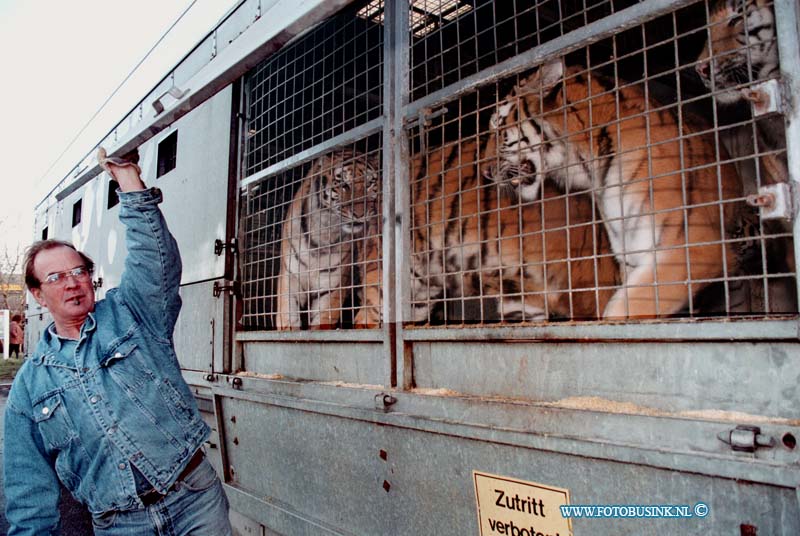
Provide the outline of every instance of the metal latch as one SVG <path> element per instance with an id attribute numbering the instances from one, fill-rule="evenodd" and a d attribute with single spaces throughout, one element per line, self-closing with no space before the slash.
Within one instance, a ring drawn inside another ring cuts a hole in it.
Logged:
<path id="1" fill-rule="evenodd" d="M 389 407 L 397 402 L 396 397 L 386 393 L 379 393 L 374 396 L 374 401 L 376 409 L 387 411 Z"/>
<path id="2" fill-rule="evenodd" d="M 423 107 L 418 112 L 417 117 L 413 118 L 407 119 L 405 123 L 406 128 L 410 128 L 416 126 L 423 128 L 431 125 L 431 120 L 446 114 L 448 110 L 445 106 L 433 112 L 430 107 Z"/>
<path id="3" fill-rule="evenodd" d="M 444 115 L 449 111 L 445 106 L 433 112 L 429 107 L 424 107 L 419 110 L 416 118 L 410 119 L 406 122 L 406 128 L 411 128 L 416 126 L 420 129 L 419 133 L 420 149 L 423 154 L 426 152 L 426 135 L 425 128 L 431 125 L 432 121 L 431 120 Z"/>
<path id="4" fill-rule="evenodd" d="M 228 284 L 223 285 L 218 282 L 220 281 L 215 281 L 212 290 L 214 298 L 218 298 L 223 292 L 227 292 L 233 296 L 240 296 L 240 286 L 238 281 L 233 281 Z"/>
<path id="5" fill-rule="evenodd" d="M 746 201 L 748 205 L 759 208 L 760 212 L 760 218 L 764 220 L 785 219 L 790 220 L 793 218 L 792 187 L 787 181 L 760 187 L 757 194 L 747 196 Z"/>
<path id="6" fill-rule="evenodd" d="M 231 238 L 226 244 L 220 239 L 216 239 L 214 243 L 214 252 L 216 256 L 220 256 L 224 250 L 228 250 L 232 254 L 238 254 L 238 240 L 235 238 Z"/>
<path id="7" fill-rule="evenodd" d="M 719 440 L 731 446 L 732 451 L 747 452 L 755 452 L 756 448 L 761 447 L 771 448 L 775 446 L 775 441 L 773 437 L 761 434 L 761 430 L 759 426 L 741 425 L 737 425 L 735 429 L 724 432 L 720 432 L 717 436 Z"/>

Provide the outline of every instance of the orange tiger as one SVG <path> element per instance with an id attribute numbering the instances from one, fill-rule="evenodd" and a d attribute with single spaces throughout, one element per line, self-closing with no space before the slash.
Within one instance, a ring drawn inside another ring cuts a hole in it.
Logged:
<path id="1" fill-rule="evenodd" d="M 350 291 L 354 296 L 363 292 L 353 290 L 358 271 L 372 265 L 359 260 L 367 233 L 376 230 L 380 212 L 380 167 L 366 155 L 348 150 L 340 150 L 320 157 L 314 162 L 296 194 L 287 212 L 282 232 L 281 255 L 281 271 L 279 276 L 276 318 L 276 328 L 282 330 L 303 328 L 302 316 L 307 315 L 307 324 L 310 329 L 331 329 L 339 324 L 344 303 Z M 362 315 L 361 323 L 369 322 Z"/>
<path id="2" fill-rule="evenodd" d="M 714 94 L 717 103 L 726 106 L 734 106 L 744 103 L 749 105 L 749 100 L 756 98 L 751 85 L 780 76 L 780 70 L 774 16 L 771 3 L 766 0 L 719 0 L 709 15 L 709 39 L 697 59 L 695 68 L 701 80 Z M 783 116 L 774 115 L 756 121 L 756 136 L 757 148 L 760 152 L 785 150 L 785 128 Z M 784 153 L 778 156 L 773 152 L 768 152 L 760 158 L 762 184 L 774 184 L 788 181 L 788 169 Z M 749 125 L 744 127 L 745 134 L 750 135 L 752 131 Z M 753 154 L 752 147 L 747 155 Z M 747 156 L 742 153 L 734 156 Z M 727 130 L 723 134 L 724 141 Z"/>
<path id="3" fill-rule="evenodd" d="M 430 323 L 433 306 L 442 300 L 461 297 L 481 297 L 496 301 L 498 318 L 488 318 L 483 313 L 480 321 L 543 321 L 551 318 L 586 319 L 597 318 L 613 293 L 618 273 L 605 233 L 594 221 L 591 199 L 588 195 L 565 196 L 552 188 L 546 188 L 544 201 L 522 204 L 505 194 L 495 185 L 482 180 L 478 172 L 477 143 L 472 139 L 417 155 L 412 162 L 412 266 L 411 299 L 413 322 Z"/>
<path id="4" fill-rule="evenodd" d="M 354 319 L 354 328 L 360 328 L 373 329 L 382 326 L 382 261 L 381 218 L 371 218 L 371 223 L 366 233 L 366 238 L 358 243 L 359 251 L 357 258 L 357 269 L 360 276 L 360 284 L 357 291 L 359 302 L 358 312 Z M 379 205 L 376 210 L 380 211 Z"/>
<path id="5" fill-rule="evenodd" d="M 708 25 L 709 37 L 698 58 L 695 68 L 701 80 L 712 93 L 716 102 L 726 110 L 733 109 L 750 114 L 750 101 L 760 98 L 753 90 L 753 85 L 781 76 L 774 14 L 771 0 L 718 0 L 709 14 Z M 786 159 L 785 120 L 782 114 L 772 114 L 755 118 L 754 124 L 728 126 L 720 132 L 720 139 L 734 158 L 744 183 L 745 194 L 756 193 L 761 186 L 789 182 L 789 173 Z M 792 232 L 792 222 L 787 220 L 756 222 L 757 235 L 771 235 L 766 242 L 767 272 L 772 273 L 796 272 Z M 793 278 L 773 278 L 768 281 L 770 312 L 797 312 L 797 295 Z M 752 265 L 748 271 L 757 274 L 764 272 L 760 243 L 754 243 L 748 265 Z"/>
<path id="6" fill-rule="evenodd" d="M 771 6 L 772 2 L 765 0 L 718 0 L 709 14 L 709 40 L 697 60 L 696 70 L 704 84 L 711 90 L 715 90 L 717 102 L 727 104 L 735 103 L 749 97 L 748 89 L 752 84 L 779 76 L 780 72 L 774 15 Z"/>
<path id="7" fill-rule="evenodd" d="M 685 122 L 682 129 L 671 113 L 646 97 L 641 84 L 617 87 L 614 81 L 575 67 L 565 70 L 561 60 L 545 64 L 515 88 L 499 105 L 491 120 L 491 132 L 484 154 L 483 172 L 486 177 L 513 190 L 522 201 L 537 200 L 546 184 L 555 184 L 569 192 L 592 191 L 623 274 L 623 287 L 616 292 L 604 310 L 604 318 L 656 317 L 678 313 L 711 280 L 736 272 L 736 259 L 726 235 L 737 223 L 741 186 L 733 165 L 718 165 L 713 136 L 694 134 Z"/>

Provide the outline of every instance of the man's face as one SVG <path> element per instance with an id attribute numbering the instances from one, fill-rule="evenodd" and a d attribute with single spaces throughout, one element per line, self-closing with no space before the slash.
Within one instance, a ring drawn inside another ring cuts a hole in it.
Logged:
<path id="1" fill-rule="evenodd" d="M 68 271 L 78 267 L 84 266 L 84 261 L 76 251 L 66 246 L 61 246 L 39 252 L 35 259 L 33 270 L 35 275 L 40 282 L 40 288 L 30 290 L 37 301 L 49 310 L 57 325 L 80 325 L 94 308 L 95 300 L 91 277 L 88 273 L 84 276 L 78 277 L 65 273 L 57 282 L 51 283 L 46 282 L 46 278 L 52 274 Z"/>

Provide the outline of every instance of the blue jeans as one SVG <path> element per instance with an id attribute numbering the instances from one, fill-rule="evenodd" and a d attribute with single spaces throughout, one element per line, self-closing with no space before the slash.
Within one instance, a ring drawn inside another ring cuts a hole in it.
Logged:
<path id="1" fill-rule="evenodd" d="M 93 516 L 94 536 L 230 536 L 232 531 L 228 516 L 229 504 L 221 483 L 208 459 L 203 462 L 162 499 L 158 502 L 144 509 L 128 511 L 114 511 Z"/>

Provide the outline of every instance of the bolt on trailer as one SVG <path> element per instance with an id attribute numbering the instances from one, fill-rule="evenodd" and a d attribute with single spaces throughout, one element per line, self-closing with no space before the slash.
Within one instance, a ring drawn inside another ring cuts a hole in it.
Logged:
<path id="1" fill-rule="evenodd" d="M 185 266 L 176 342 L 182 367 L 214 432 L 206 447 L 225 483 L 237 531 L 266 534 L 760 534 L 796 534 L 800 529 L 798 380 L 797 183 L 800 178 L 800 44 L 795 0 L 658 0 L 611 2 L 603 0 L 400 0 L 287 2 L 243 1 L 101 142 L 118 156 L 135 150 L 149 183 L 165 190 L 164 212 L 180 246 Z M 110 182 L 89 155 L 37 208 L 36 234 L 70 238 L 98 260 L 96 287 L 100 296 L 119 281 L 123 244 Z"/>

